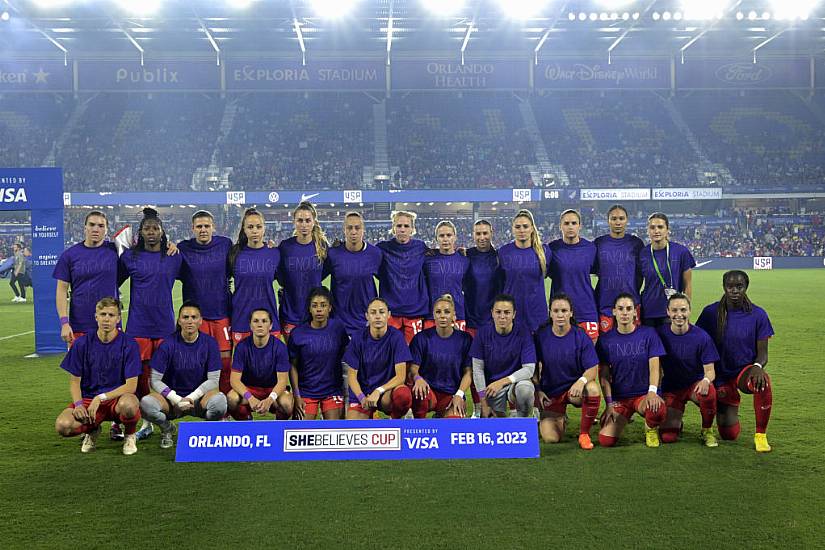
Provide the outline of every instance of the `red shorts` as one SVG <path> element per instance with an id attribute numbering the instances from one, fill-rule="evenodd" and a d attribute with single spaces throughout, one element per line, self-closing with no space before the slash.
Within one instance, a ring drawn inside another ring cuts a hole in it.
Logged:
<path id="1" fill-rule="evenodd" d="M 466 331 L 466 320 L 457 320 L 452 324 L 456 330 Z M 435 321 L 431 319 L 426 319 L 423 323 L 423 329 L 425 330 L 430 328 L 434 328 L 436 325 Z"/>
<path id="2" fill-rule="evenodd" d="M 542 408 L 538 400 L 536 401 L 536 405 L 542 412 L 552 412 L 563 416 L 566 412 L 566 407 L 568 404 L 577 407 L 581 407 L 581 403 L 577 405 L 571 402 L 569 398 L 569 390 L 555 396 L 547 396 L 551 399 L 551 403 L 549 406 Z"/>
<path id="3" fill-rule="evenodd" d="M 235 346 L 247 337 L 251 336 L 252 332 L 251 331 L 243 332 L 238 332 L 232 331 L 231 334 L 233 345 Z M 271 331 L 271 335 L 282 340 L 281 333 L 280 331 Z"/>
<path id="4" fill-rule="evenodd" d="M 313 398 L 305 397 L 303 398 L 305 406 L 304 411 L 306 416 L 313 417 L 317 415 L 319 406 L 322 414 L 332 410 L 343 409 L 344 405 L 344 399 L 342 395 L 335 395 L 324 398 Z"/>
<path id="5" fill-rule="evenodd" d="M 362 407 L 360 403 L 356 401 L 357 402 L 349 402 L 349 410 L 353 410 L 361 414 L 367 415 L 368 417 L 372 418 L 374 414 L 378 409 L 376 408 L 366 408 Z"/>
<path id="6" fill-rule="evenodd" d="M 687 402 L 692 400 L 692 397 L 695 391 L 696 385 L 700 382 L 698 381 L 689 386 L 675 392 L 664 392 L 663 397 L 667 407 L 675 409 L 684 412 L 685 408 Z"/>
<path id="7" fill-rule="evenodd" d="M 270 393 L 273 391 L 274 387 L 265 388 L 259 387 L 247 386 L 247 390 L 258 400 L 263 400 L 269 397 Z"/>
<path id="8" fill-rule="evenodd" d="M 230 322 L 229 318 L 221 318 L 223 319 L 211 320 L 204 319 L 200 329 L 200 331 L 211 336 L 217 341 L 218 345 L 219 351 L 223 352 L 227 351 L 231 351 L 232 347 L 230 332 Z"/>
<path id="9" fill-rule="evenodd" d="M 440 392 L 430 387 L 428 397 L 427 395 L 428 407 L 428 411 L 434 411 L 437 416 L 443 416 L 451 405 L 453 400 L 454 394 Z"/>
<path id="10" fill-rule="evenodd" d="M 727 381 L 720 385 L 716 386 L 717 402 L 729 406 L 740 407 L 741 397 L 739 390 L 739 386 L 741 378 L 752 365 L 747 365 L 741 369 L 736 378 Z"/>
<path id="11" fill-rule="evenodd" d="M 402 331 L 406 342 L 409 345 L 415 335 L 423 330 L 423 318 L 419 317 L 407 317 L 393 316 L 391 315 L 388 320 L 388 325 Z"/>
<path id="12" fill-rule="evenodd" d="M 591 321 L 578 322 L 578 326 L 584 330 L 587 334 L 593 343 L 595 344 L 598 339 L 600 326 L 599 322 Z"/>
<path id="13" fill-rule="evenodd" d="M 98 425 L 105 421 L 113 421 L 120 422 L 119 416 L 116 411 L 116 407 L 119 401 L 120 397 L 101 402 L 97 410 L 94 421 L 94 424 Z M 92 398 L 82 398 L 83 406 L 88 409 L 88 407 L 94 399 Z M 73 404 L 69 404 L 69 408 L 74 408 Z"/>
<path id="14" fill-rule="evenodd" d="M 157 350 L 163 341 L 163 338 L 152 338 L 136 337 L 135 339 L 139 346 L 141 361 L 149 361 Z"/>
<path id="15" fill-rule="evenodd" d="M 636 397 L 628 398 L 620 400 L 616 400 L 613 402 L 614 410 L 629 420 L 635 412 L 639 414 L 639 415 L 644 417 L 645 411 L 640 409 L 643 400 L 645 399 L 646 395 Z"/>
<path id="16" fill-rule="evenodd" d="M 84 332 L 73 332 L 73 340 L 69 345 L 69 349 L 73 345 L 74 341 L 83 336 L 87 333 Z"/>
<path id="17" fill-rule="evenodd" d="M 600 332 L 603 333 L 609 332 L 614 327 L 615 321 L 613 315 L 600 315 L 599 328 Z M 640 326 L 641 322 L 641 316 L 640 305 L 636 305 L 636 317 L 634 323 L 635 326 Z"/>

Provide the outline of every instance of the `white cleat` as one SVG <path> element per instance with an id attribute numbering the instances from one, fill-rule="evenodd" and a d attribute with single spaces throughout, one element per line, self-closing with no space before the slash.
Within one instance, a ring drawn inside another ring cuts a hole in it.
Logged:
<path id="1" fill-rule="evenodd" d="M 176 428 L 174 424 L 170 422 L 169 425 L 170 426 L 168 430 L 161 429 L 160 448 L 165 449 L 170 448 L 174 446 Z"/>
<path id="2" fill-rule="evenodd" d="M 122 451 L 124 455 L 132 455 L 138 452 L 136 441 L 137 443 L 137 439 L 135 434 L 127 434 L 124 438 L 124 442 Z"/>
<path id="3" fill-rule="evenodd" d="M 98 426 L 93 430 L 86 433 L 83 437 L 81 448 L 81 453 L 90 453 L 96 451 L 96 442 L 98 437 L 100 433 L 100 427 Z"/>

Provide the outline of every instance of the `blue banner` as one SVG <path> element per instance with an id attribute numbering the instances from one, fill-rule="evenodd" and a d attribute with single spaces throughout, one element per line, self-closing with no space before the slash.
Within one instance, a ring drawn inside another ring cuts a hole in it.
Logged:
<path id="1" fill-rule="evenodd" d="M 393 90 L 448 90 L 452 91 L 471 90 L 508 90 L 528 88 L 528 61 L 492 61 L 468 60 L 463 64 L 453 61 L 394 60 L 391 66 L 391 85 Z"/>
<path id="2" fill-rule="evenodd" d="M 669 59 L 638 59 L 634 60 L 616 59 L 609 65 L 606 60 L 543 60 L 534 69 L 534 88 L 542 89 L 669 89 L 671 84 Z"/>
<path id="3" fill-rule="evenodd" d="M 696 268 L 722 270 L 727 270 L 738 269 L 742 270 L 761 269 L 820 269 L 825 268 L 825 258 L 816 256 L 804 257 L 799 256 L 789 257 L 736 257 L 696 258 L 697 264 Z"/>
<path id="4" fill-rule="evenodd" d="M 726 89 L 749 88 L 761 89 L 780 88 L 810 88 L 810 58 L 773 59 L 769 58 L 759 59 L 756 64 L 747 59 L 729 59 L 717 60 L 688 58 L 684 64 L 676 63 L 676 87 L 682 89 Z"/>
<path id="5" fill-rule="evenodd" d="M 80 90 L 91 91 L 220 91 L 220 69 L 214 61 L 189 60 L 185 61 L 147 61 L 142 67 L 137 60 L 122 60 L 118 61 L 102 60 L 79 61 L 78 86 Z"/>
<path id="6" fill-rule="evenodd" d="M 226 71 L 226 86 L 228 90 L 293 91 L 321 91 L 325 90 L 334 91 L 340 90 L 351 91 L 384 91 L 386 87 L 386 70 L 384 62 L 380 60 L 368 61 L 333 61 L 313 60 L 304 65 L 297 61 L 249 59 L 227 60 Z"/>
<path id="7" fill-rule="evenodd" d="M 297 421 L 197 422 L 180 422 L 176 458 L 176 462 L 243 462 L 333 460 L 390 460 L 539 458 L 538 433 L 535 418 L 502 418 L 498 419 L 470 420 L 466 419 Z"/>
<path id="8" fill-rule="evenodd" d="M 72 91 L 72 65 L 64 65 L 64 61 L 0 61 L 0 92 L 30 91 Z"/>

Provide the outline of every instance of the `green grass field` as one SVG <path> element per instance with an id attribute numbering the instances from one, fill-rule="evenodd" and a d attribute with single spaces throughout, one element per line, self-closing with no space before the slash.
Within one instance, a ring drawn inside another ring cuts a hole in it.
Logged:
<path id="1" fill-rule="evenodd" d="M 118 444 L 101 437 L 96 454 L 81 455 L 78 439 L 62 439 L 54 433 L 54 420 L 69 399 L 67 375 L 58 368 L 61 357 L 23 359 L 34 347 L 34 334 L 17 335 L 33 330 L 31 304 L 11 304 L 8 285 L 0 282 L 0 355 L 2 362 L 0 445 L 0 543 L 4 548 L 131 547 L 239 547 L 474 548 L 609 547 L 824 548 L 825 532 L 820 512 L 825 509 L 825 484 L 819 411 L 823 401 L 822 330 L 820 319 L 825 309 L 825 270 L 751 272 L 751 299 L 769 311 L 776 333 L 770 345 L 770 371 L 774 380 L 774 408 L 768 436 L 775 451 L 759 456 L 751 448 L 754 423 L 750 398 L 743 400 L 741 440 L 708 450 L 698 443 L 699 409 L 688 408 L 682 442 L 652 450 L 644 447 L 641 421 L 630 424 L 618 448 L 580 451 L 573 436 L 557 446 L 543 445 L 539 460 L 197 464 L 174 464 L 174 450 L 159 450 L 157 435 L 141 444 L 137 456 L 123 457 Z M 721 294 L 721 272 L 700 270 L 694 273 L 694 315 Z M 578 429 L 579 411 L 572 413 L 568 436 Z"/>

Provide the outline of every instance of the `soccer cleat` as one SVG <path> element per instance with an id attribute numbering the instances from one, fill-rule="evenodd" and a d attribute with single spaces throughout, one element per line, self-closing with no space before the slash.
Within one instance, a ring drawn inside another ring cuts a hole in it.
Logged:
<path id="1" fill-rule="evenodd" d="M 765 433 L 754 433 L 754 442 L 756 451 L 761 453 L 766 452 L 771 452 L 772 448 L 767 441 L 767 437 Z"/>
<path id="2" fill-rule="evenodd" d="M 578 436 L 578 442 L 581 449 L 586 450 L 592 450 L 594 447 L 589 434 L 583 433 Z"/>
<path id="3" fill-rule="evenodd" d="M 110 439 L 116 441 L 122 441 L 124 438 L 122 427 L 118 422 L 112 422 L 110 430 Z"/>
<path id="4" fill-rule="evenodd" d="M 136 442 L 137 440 L 136 434 L 127 434 L 124 438 L 123 448 L 122 451 L 124 455 L 133 455 L 138 451 Z"/>
<path id="5" fill-rule="evenodd" d="M 142 440 L 146 439 L 151 436 L 154 430 L 152 423 L 144 419 L 141 427 L 136 433 L 137 440 Z"/>
<path id="6" fill-rule="evenodd" d="M 161 429 L 160 448 L 165 449 L 170 448 L 174 446 L 174 438 L 176 430 L 175 425 L 171 422 L 169 422 L 169 427 L 167 430 Z"/>
<path id="7" fill-rule="evenodd" d="M 713 432 L 712 428 L 703 429 L 701 431 L 701 439 L 706 447 L 718 447 L 718 442 Z"/>
<path id="8" fill-rule="evenodd" d="M 470 417 L 470 418 L 475 419 L 481 418 L 481 409 L 480 405 L 476 407 L 474 405 L 473 411 Z"/>
<path id="9" fill-rule="evenodd" d="M 92 452 L 96 450 L 96 442 L 100 432 L 99 426 L 92 430 L 86 433 L 83 437 L 81 448 L 81 453 L 88 453 Z"/>
<path id="10" fill-rule="evenodd" d="M 645 442 L 647 447 L 655 448 L 660 446 L 660 442 L 658 434 L 658 429 L 654 428 L 645 427 Z"/>

